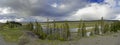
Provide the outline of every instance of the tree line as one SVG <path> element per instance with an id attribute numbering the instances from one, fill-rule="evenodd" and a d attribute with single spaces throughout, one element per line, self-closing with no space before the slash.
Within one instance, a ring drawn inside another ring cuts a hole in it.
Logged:
<path id="1" fill-rule="evenodd" d="M 47 23 L 47 24 L 44 30 L 43 29 L 43 28 L 39 22 L 38 24 L 37 20 L 35 23 L 31 23 L 31 22 L 26 25 L 26 29 L 31 31 L 35 33 L 35 34 L 39 36 L 40 39 L 44 39 L 55 40 L 68 40 L 70 36 L 69 24 L 66 22 L 65 21 L 62 25 L 58 25 L 55 23 L 55 19 L 52 24 L 51 26 L 51 23 Z M 48 20 L 49 22 L 49 19 Z"/>
<path id="2" fill-rule="evenodd" d="M 56 24 L 55 20 L 51 23 L 49 23 L 49 19 L 47 19 L 46 27 L 42 28 L 44 27 L 38 22 L 37 21 L 34 23 L 31 22 L 26 25 L 26 29 L 31 31 L 37 35 L 38 35 L 40 39 L 44 39 L 55 40 L 62 40 L 63 41 L 72 39 L 70 38 L 71 36 L 70 27 L 68 22 L 67 21 L 62 23 L 61 25 Z M 97 21 L 94 25 L 93 27 L 94 27 L 91 32 L 91 35 L 101 35 L 112 32 L 118 32 L 120 29 L 120 22 L 119 21 L 108 23 L 105 22 L 102 16 L 101 20 Z M 79 23 L 78 28 L 77 35 L 82 38 L 82 37 L 86 37 L 87 29 L 86 31 L 86 26 L 87 26 L 85 22 L 82 20 L 80 20 Z"/>

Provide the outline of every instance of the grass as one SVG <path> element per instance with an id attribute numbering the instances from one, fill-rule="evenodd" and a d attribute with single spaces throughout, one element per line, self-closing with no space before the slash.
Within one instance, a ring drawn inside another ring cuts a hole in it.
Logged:
<path id="1" fill-rule="evenodd" d="M 79 22 L 68 22 L 70 28 L 78 28 Z M 99 22 L 85 22 L 85 24 L 88 28 L 89 27 L 93 26 L 97 23 Z M 65 22 L 60 22 L 62 23 L 56 23 L 56 25 L 60 26 Z M 46 25 L 47 23 L 41 23 L 42 25 Z M 50 24 L 51 24 L 53 23 L 48 23 Z"/>
<path id="2" fill-rule="evenodd" d="M 20 29 L 16 28 L 11 29 L 7 28 L 6 29 L 0 30 L 1 37 L 2 35 L 3 37 L 5 40 L 5 41 L 10 42 L 18 42 L 19 38 L 22 34 L 22 31 Z"/>
<path id="3" fill-rule="evenodd" d="M 12 28 L 12 29 L 5 26 L 3 30 L 2 28 L 0 31 L 0 33 L 6 41 L 11 42 L 18 42 L 19 38 L 23 33 L 22 30 L 24 29 L 16 28 Z M 73 23 L 74 22 L 69 22 L 70 29 L 71 28 L 78 28 L 78 26 L 79 22 Z M 56 42 L 56 45 L 58 42 L 62 42 L 61 41 L 57 41 L 43 40 L 39 40 L 39 42 L 46 43 L 46 42 L 49 43 Z M 86 26 L 95 26 L 93 25 L 97 22 L 85 22 Z M 64 23 L 55 23 L 59 26 L 63 24 Z M 87 32 L 91 32 L 93 30 L 91 29 Z M 43 24 L 41 25 L 47 25 L 45 24 L 47 23 Z M 94 37 L 94 36 L 93 35 L 93 37 Z"/>
<path id="4" fill-rule="evenodd" d="M 67 43 L 71 41 L 66 41 L 54 40 L 38 40 L 36 41 L 41 43 L 39 44 L 45 45 L 43 44 L 52 45 L 59 45 L 57 44 L 62 45 L 65 44 L 63 45 L 67 44 L 69 44 Z"/>

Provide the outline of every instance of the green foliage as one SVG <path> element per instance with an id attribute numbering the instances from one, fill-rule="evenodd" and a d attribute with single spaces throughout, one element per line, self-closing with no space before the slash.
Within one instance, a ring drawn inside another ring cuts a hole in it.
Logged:
<path id="1" fill-rule="evenodd" d="M 17 22 L 11 21 L 6 21 L 8 22 L 3 25 L 6 26 L 9 28 L 16 28 L 22 26 L 22 24 Z"/>
<path id="2" fill-rule="evenodd" d="M 47 39 L 51 40 L 55 40 L 54 37 L 56 35 L 52 34 L 48 34 L 50 35 L 47 35 Z"/>
<path id="3" fill-rule="evenodd" d="M 104 30 L 104 20 L 102 16 L 100 21 L 101 25 L 100 23 L 101 27 L 101 31 L 103 34 Z"/>
<path id="4" fill-rule="evenodd" d="M 118 21 L 111 24 L 111 32 L 118 32 L 119 29 L 120 31 L 120 22 Z"/>
<path id="5" fill-rule="evenodd" d="M 95 24 L 94 28 L 95 26 L 94 31 L 94 33 L 98 35 L 99 35 L 100 31 L 99 30 L 98 24 Z"/>
<path id="6" fill-rule="evenodd" d="M 49 18 L 47 21 L 46 27 L 47 31 L 46 29 L 47 32 L 46 33 L 44 32 L 42 27 L 40 23 L 36 22 L 35 23 L 35 24 L 30 23 L 27 27 L 31 30 L 37 35 L 38 35 L 40 39 L 44 39 L 55 40 L 63 40 L 61 41 L 65 40 L 64 41 L 69 39 L 71 35 L 70 33 L 70 29 L 69 25 L 67 21 L 63 23 L 60 23 L 62 24 L 61 27 L 59 23 L 54 22 L 56 21 L 54 20 L 53 22 L 49 22 Z M 99 35 L 101 30 L 102 34 L 106 33 L 110 31 L 110 28 L 111 27 L 113 27 L 111 28 L 115 30 L 111 30 L 112 31 L 117 31 L 115 29 L 119 30 L 118 29 L 119 27 L 120 26 L 116 26 L 116 23 L 113 23 L 111 26 L 109 24 L 105 24 L 104 19 L 103 21 L 103 16 L 97 25 L 96 23 L 94 26 L 94 29 L 90 31 L 91 33 L 91 35 L 96 35 L 94 34 Z M 77 34 L 79 37 L 86 37 L 86 31 L 87 33 L 86 26 L 87 26 L 86 23 L 81 20 L 79 23 L 79 25 L 77 27 L 79 28 Z M 101 26 L 101 29 L 99 29 L 99 26 Z M 35 28 L 32 27 L 36 26 L 35 27 Z M 118 22 L 117 24 L 118 25 Z"/>
<path id="7" fill-rule="evenodd" d="M 54 33 L 49 35 L 48 34 L 47 39 L 52 40 L 59 40 L 60 38 L 60 34 L 58 33 Z"/>
<path id="8" fill-rule="evenodd" d="M 67 22 L 66 21 L 63 25 L 63 34 L 65 35 L 63 35 L 65 39 L 66 41 L 70 35 L 70 33 L 69 26 Z"/>
<path id="9" fill-rule="evenodd" d="M 10 29 L 12 28 L 7 29 L 7 28 L 3 30 L 0 30 L 0 34 L 2 35 L 5 40 L 5 41 L 12 42 L 18 42 L 19 38 L 23 33 L 19 28 L 15 29 L 17 28 L 13 29 L 14 28 Z"/>
<path id="10" fill-rule="evenodd" d="M 82 37 L 85 37 L 86 35 L 86 27 L 84 22 L 83 21 L 81 30 L 82 32 Z"/>
<path id="11" fill-rule="evenodd" d="M 48 31 L 46 31 L 48 35 L 50 32 L 50 26 L 49 19 L 47 19 L 47 23 L 46 27 Z"/>
<path id="12" fill-rule="evenodd" d="M 109 32 L 110 28 L 109 24 L 105 24 L 104 27 L 104 29 L 103 33 L 105 33 Z"/>
<path id="13" fill-rule="evenodd" d="M 92 30 L 90 35 L 93 36 L 95 35 L 95 32 Z"/>
<path id="14" fill-rule="evenodd" d="M 36 21 L 35 24 L 31 23 L 31 22 L 26 25 L 26 29 L 33 32 L 37 35 L 39 35 L 37 36 L 41 39 L 45 39 L 46 37 L 46 33 L 44 32 L 43 31 L 41 24 Z"/>
<path id="15" fill-rule="evenodd" d="M 53 24 L 53 33 L 55 33 L 56 29 L 56 24 L 54 19 Z"/>
<path id="16" fill-rule="evenodd" d="M 26 25 L 26 29 L 32 31 L 34 30 L 34 26 L 32 22 L 31 22 Z"/>
<path id="17" fill-rule="evenodd" d="M 57 30 L 58 29 L 55 34 L 56 34 L 57 39 L 63 41 L 64 41 L 68 40 L 71 35 L 70 33 L 69 26 L 67 22 L 63 23 L 60 27 L 56 26 Z"/>
<path id="18" fill-rule="evenodd" d="M 54 27 L 50 27 L 53 29 L 49 29 L 50 31 L 48 32 L 50 32 L 47 37 L 47 39 L 54 40 L 58 40 L 60 35 L 59 31 L 59 27 L 58 26 L 55 22 L 55 21 L 54 19 L 53 26 Z"/>
<path id="19" fill-rule="evenodd" d="M 82 37 L 82 35 L 80 34 L 82 34 L 81 30 L 82 26 L 82 19 L 79 23 L 78 27 L 78 31 L 77 35 L 80 37 Z"/>
<path id="20" fill-rule="evenodd" d="M 78 34 L 77 34 L 79 37 L 83 37 L 81 36 L 82 32 L 81 34 L 81 29 L 79 27 L 78 32 Z"/>
<path id="21" fill-rule="evenodd" d="M 86 35 L 86 26 L 84 22 L 84 21 L 81 20 L 79 23 L 78 28 L 79 28 L 78 31 L 78 36 L 81 37 L 85 37 Z"/>
<path id="22" fill-rule="evenodd" d="M 40 23 L 36 22 L 35 24 L 35 28 L 34 33 L 38 35 L 40 39 L 45 39 L 46 37 L 46 35 L 43 31 L 42 27 Z"/>

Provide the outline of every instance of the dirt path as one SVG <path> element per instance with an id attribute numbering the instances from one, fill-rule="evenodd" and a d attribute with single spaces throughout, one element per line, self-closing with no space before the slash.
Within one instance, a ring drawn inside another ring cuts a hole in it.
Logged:
<path id="1" fill-rule="evenodd" d="M 37 40 L 38 40 L 37 34 L 36 36 L 33 32 L 29 31 L 23 31 L 23 35 L 19 38 L 19 43 L 17 44 L 22 45 L 30 45 Z M 34 45 L 35 45 L 35 44 L 34 43 Z"/>
<path id="2" fill-rule="evenodd" d="M 84 38 L 77 41 L 68 42 L 71 44 L 69 45 L 120 45 L 120 33 L 117 33 L 112 35 L 106 36 L 100 36 L 92 38 Z"/>

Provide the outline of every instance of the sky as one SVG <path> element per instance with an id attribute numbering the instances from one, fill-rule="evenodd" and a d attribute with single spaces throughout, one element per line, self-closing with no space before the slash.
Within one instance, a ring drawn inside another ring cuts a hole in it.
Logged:
<path id="1" fill-rule="evenodd" d="M 120 20 L 120 0 L 0 0 L 0 22 L 5 23 L 6 21 L 10 21 L 25 22 L 38 21 L 42 22 L 47 20 L 47 18 L 51 20 L 52 22 L 52 20 L 61 21 L 66 20 L 73 21 L 82 19 L 85 20 L 98 20 L 102 17 L 104 17 L 104 19 L 109 20 Z"/>

